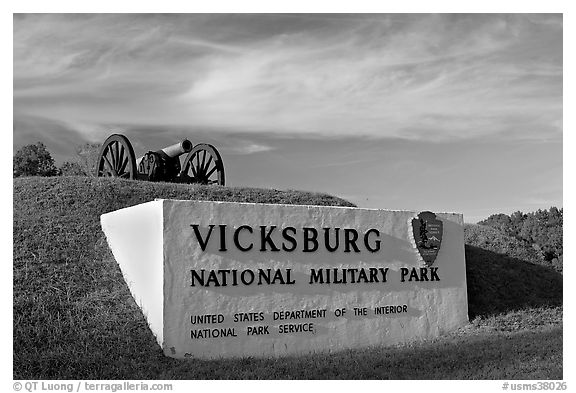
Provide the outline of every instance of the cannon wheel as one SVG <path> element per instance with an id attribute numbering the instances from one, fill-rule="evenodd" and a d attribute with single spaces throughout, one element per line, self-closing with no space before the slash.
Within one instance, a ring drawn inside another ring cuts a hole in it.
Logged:
<path id="1" fill-rule="evenodd" d="M 136 163 L 134 151 L 129 141 L 125 136 L 118 134 L 113 134 L 107 138 L 101 148 L 97 164 L 96 173 L 96 177 L 115 177 L 136 180 Z"/>
<path id="2" fill-rule="evenodd" d="M 181 179 L 187 183 L 197 183 L 207 185 L 215 184 L 225 186 L 225 179 L 223 162 L 219 153 L 215 147 L 209 144 L 198 144 L 189 152 L 182 166 Z"/>

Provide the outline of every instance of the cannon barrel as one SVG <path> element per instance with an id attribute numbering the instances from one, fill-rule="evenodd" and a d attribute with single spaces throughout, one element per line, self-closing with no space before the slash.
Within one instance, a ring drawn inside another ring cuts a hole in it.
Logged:
<path id="1" fill-rule="evenodd" d="M 170 158 L 174 158 L 191 151 L 193 146 L 191 142 L 187 139 L 185 139 L 180 142 L 157 151 L 158 153 L 162 152 Z"/>
<path id="2" fill-rule="evenodd" d="M 171 158 L 175 158 L 183 154 L 187 153 L 191 151 L 193 146 L 192 142 L 187 139 L 185 139 L 180 142 L 170 146 L 166 147 L 155 152 L 156 153 L 162 156 Z M 144 157 L 143 155 L 136 160 L 136 166 L 139 167 L 140 163 Z"/>

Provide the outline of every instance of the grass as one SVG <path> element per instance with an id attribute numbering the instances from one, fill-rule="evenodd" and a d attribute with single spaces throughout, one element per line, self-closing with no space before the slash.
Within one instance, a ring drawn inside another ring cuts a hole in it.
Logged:
<path id="1" fill-rule="evenodd" d="M 469 317 L 474 318 L 478 316 L 489 316 L 511 311 L 534 308 L 561 307 L 563 294 L 562 281 L 562 275 L 552 269 L 497 253 L 468 244 L 466 244 L 465 249 L 466 258 Z"/>
<path id="2" fill-rule="evenodd" d="M 140 310 L 134 302 L 102 235 L 98 217 L 106 212 L 160 198 L 352 206 L 349 202 L 323 194 L 242 188 L 192 186 L 102 179 L 65 177 L 14 179 L 14 301 L 13 305 L 14 379 L 353 379 L 562 379 L 562 275 L 546 267 L 527 262 L 509 250 L 491 248 L 469 234 L 481 230 L 468 226 L 466 251 L 470 325 L 437 339 L 393 347 L 382 347 L 270 359 L 247 358 L 212 361 L 192 360 L 182 361 L 165 357 L 156 343 Z"/>

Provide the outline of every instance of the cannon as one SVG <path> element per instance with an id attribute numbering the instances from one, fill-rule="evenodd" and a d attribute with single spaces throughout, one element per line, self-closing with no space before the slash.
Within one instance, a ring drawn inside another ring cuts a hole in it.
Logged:
<path id="1" fill-rule="evenodd" d="M 99 152 L 96 169 L 96 177 L 115 177 L 127 179 L 210 185 L 210 184 L 225 185 L 224 166 L 218 150 L 213 145 L 201 143 L 194 146 L 187 138 L 175 144 L 156 151 L 149 151 L 142 156 L 136 159 L 131 143 L 123 134 L 113 134 L 106 139 Z M 181 166 L 180 157 L 187 154 Z"/>

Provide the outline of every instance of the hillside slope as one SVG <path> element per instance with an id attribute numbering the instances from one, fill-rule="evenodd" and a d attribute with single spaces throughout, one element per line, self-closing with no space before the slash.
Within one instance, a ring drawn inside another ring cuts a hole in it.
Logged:
<path id="1" fill-rule="evenodd" d="M 469 224 L 465 226 L 465 243 L 469 308 L 469 317 L 484 316 L 531 307 L 556 307 L 562 305 L 563 291 L 563 283 L 562 276 L 550 266 L 542 262 L 536 251 L 512 237 L 506 235 L 496 229 L 482 225 Z"/>
<path id="2" fill-rule="evenodd" d="M 31 177 L 14 179 L 14 225 L 13 229 L 14 251 L 14 378 L 37 377 L 51 378 L 57 375 L 76 376 L 81 363 L 95 356 L 103 361 L 99 367 L 107 367 L 111 346 L 122 347 L 123 336 L 118 337 L 117 326 L 128 326 L 139 331 L 135 336 L 144 339 L 150 335 L 126 288 L 119 270 L 108 252 L 100 226 L 100 214 L 160 198 L 210 200 L 244 202 L 349 206 L 355 206 L 344 200 L 324 194 L 306 192 L 173 184 L 129 181 L 117 179 L 74 177 L 47 178 Z M 69 359 L 72 352 L 76 359 Z"/>
<path id="3" fill-rule="evenodd" d="M 478 330 L 468 335 L 457 335 L 408 348 L 378 348 L 273 360 L 179 361 L 164 357 L 135 303 L 107 246 L 100 228 L 99 217 L 103 213 L 160 198 L 348 206 L 352 203 L 327 195 L 301 192 L 221 187 L 209 187 L 102 179 L 64 177 L 14 179 L 13 321 L 14 379 L 98 379 L 299 378 L 425 378 L 492 378 L 497 379 L 562 378 L 562 275 L 540 266 L 474 245 L 466 245 L 469 314 Z"/>

